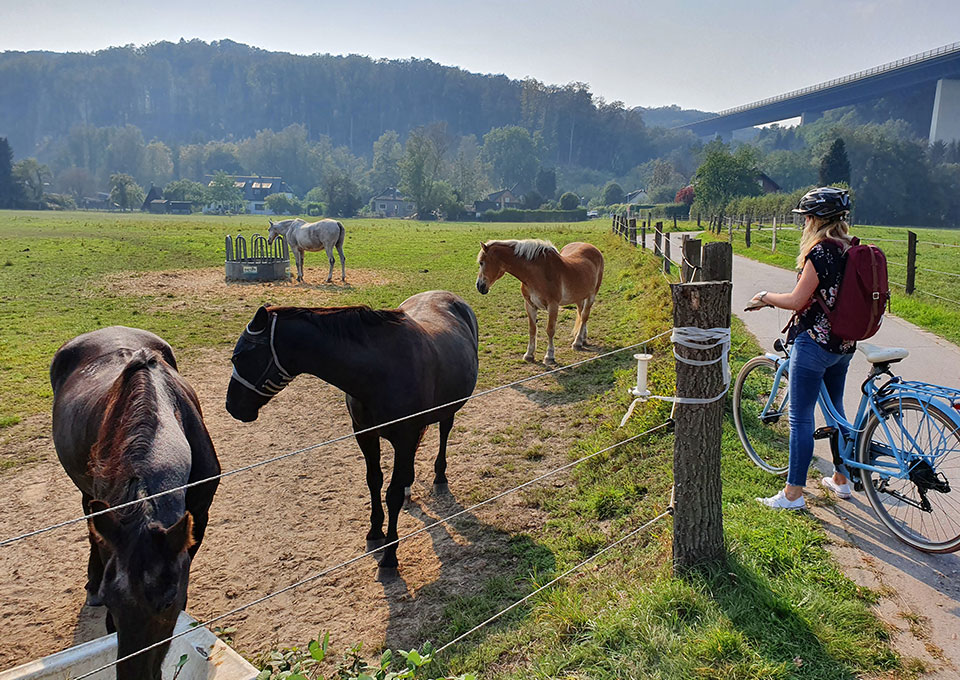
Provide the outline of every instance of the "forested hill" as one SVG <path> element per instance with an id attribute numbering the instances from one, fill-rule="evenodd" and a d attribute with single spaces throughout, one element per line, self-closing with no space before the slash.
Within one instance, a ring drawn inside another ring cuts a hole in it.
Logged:
<path id="1" fill-rule="evenodd" d="M 534 80 L 516 81 L 501 75 L 480 75 L 422 60 L 373 60 L 363 56 L 297 55 L 267 51 L 225 40 L 209 44 L 195 40 L 136 47 L 113 48 L 94 53 L 10 52 L 0 53 L 0 136 L 6 136 L 19 156 L 42 153 L 42 146 L 63 137 L 77 124 L 95 127 L 135 125 L 147 140 L 155 138 L 172 145 L 251 137 L 260 129 L 279 130 L 295 122 L 304 125 L 311 137 L 328 136 L 335 145 L 346 145 L 354 154 L 369 155 L 373 142 L 386 130 L 396 130 L 403 138 L 411 128 L 444 120 L 451 134 L 481 136 L 497 126 L 520 125 L 539 135 L 543 161 L 621 172 L 656 155 L 657 140 L 644 125 L 642 111 L 596 99 L 582 82 L 553 87 Z"/>

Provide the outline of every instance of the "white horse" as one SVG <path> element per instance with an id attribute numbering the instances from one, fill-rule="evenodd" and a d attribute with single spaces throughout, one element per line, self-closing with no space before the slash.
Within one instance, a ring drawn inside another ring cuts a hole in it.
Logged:
<path id="1" fill-rule="evenodd" d="M 331 219 L 324 219 L 311 223 L 299 218 L 276 222 L 270 221 L 268 244 L 272 244 L 278 235 L 283 235 L 289 247 L 294 253 L 298 272 L 297 281 L 303 282 L 304 251 L 327 251 L 330 267 L 326 282 L 331 282 L 335 260 L 333 252 L 334 246 L 339 254 L 342 273 L 342 281 L 345 281 L 345 260 L 342 247 L 345 235 L 344 226 L 338 221 Z"/>

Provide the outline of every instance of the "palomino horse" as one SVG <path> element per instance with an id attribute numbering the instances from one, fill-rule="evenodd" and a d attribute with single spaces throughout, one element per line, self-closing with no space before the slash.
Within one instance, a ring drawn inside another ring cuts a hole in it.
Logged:
<path id="1" fill-rule="evenodd" d="M 342 273 L 342 281 L 345 281 L 345 269 L 343 247 L 345 233 L 344 226 L 337 220 L 325 219 L 310 223 L 298 218 L 276 222 L 270 221 L 268 244 L 272 243 L 278 235 L 283 235 L 289 247 L 294 253 L 298 272 L 297 281 L 303 282 L 304 251 L 327 251 L 330 268 L 326 282 L 331 282 L 335 259 L 333 252 L 334 246 L 339 253 Z"/>
<path id="2" fill-rule="evenodd" d="M 475 387 L 478 374 L 478 325 L 471 307 L 459 297 L 446 291 L 429 291 L 412 296 L 394 310 L 374 310 L 364 306 L 319 309 L 288 307 L 261 307 L 238 340 L 232 359 L 234 370 L 227 392 L 226 407 L 231 416 L 247 423 L 256 419 L 260 409 L 298 374 L 309 373 L 343 390 L 355 432 L 445 404 L 452 405 L 355 436 L 366 460 L 366 477 L 371 499 L 371 522 L 367 538 L 367 551 L 397 540 L 398 519 L 405 495 L 414 478 L 414 456 L 427 425 L 440 423 L 440 446 L 434 466 L 436 492 L 446 492 L 446 444 L 456 413 Z M 386 537 L 382 531 L 384 516 L 380 497 L 383 479 L 380 463 L 380 436 L 388 440 L 395 450 L 394 472 L 385 496 L 390 518 Z M 397 574 L 396 544 L 386 547 L 380 560 L 379 578 L 389 578 Z"/>
<path id="3" fill-rule="evenodd" d="M 204 423 L 196 393 L 176 371 L 176 364 L 170 345 L 154 334 L 138 329 L 117 326 L 86 333 L 64 344 L 55 354 L 49 371 L 54 392 L 53 439 L 61 464 L 81 492 L 84 515 L 102 510 L 218 474 L 221 467 Z M 87 605 L 107 605 L 107 630 L 118 632 L 118 659 L 170 637 L 180 611 L 185 607 L 190 565 L 202 541 L 208 520 L 208 510 L 219 482 L 215 480 L 90 518 L 88 524 L 91 549 L 88 564 Z M 117 680 L 160 680 L 162 663 L 169 644 L 160 645 L 117 665 Z"/>
<path id="4" fill-rule="evenodd" d="M 602 281 L 604 262 L 601 252 L 591 244 L 576 242 L 568 244 L 560 251 L 548 241 L 528 239 L 482 243 L 478 257 L 479 271 L 476 285 L 480 294 L 486 294 L 490 288 L 506 271 L 520 280 L 529 324 L 529 340 L 524 360 L 535 361 L 538 310 L 548 310 L 547 328 L 548 346 L 544 361 L 547 365 L 555 363 L 554 336 L 559 306 L 576 304 L 578 314 L 574 330 L 573 349 L 582 350 L 587 346 L 587 321 Z"/>

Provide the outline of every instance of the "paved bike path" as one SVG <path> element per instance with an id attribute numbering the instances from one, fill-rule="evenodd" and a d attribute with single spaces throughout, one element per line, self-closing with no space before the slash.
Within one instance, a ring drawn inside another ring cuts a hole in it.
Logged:
<path id="1" fill-rule="evenodd" d="M 816 501 L 825 494 L 812 479 L 807 491 L 808 504 L 835 542 L 830 548 L 846 574 L 857 583 L 877 590 L 883 595 L 878 605 L 879 614 L 896 628 L 894 639 L 896 648 L 904 654 L 922 659 L 931 671 L 925 678 L 960 678 L 960 552 L 949 555 L 931 555 L 915 550 L 893 537 L 876 517 L 863 493 L 855 493 L 851 500 L 823 504 Z M 894 366 L 895 372 L 911 378 L 960 388 L 960 348 L 895 316 L 887 315 L 878 334 L 869 341 L 876 345 L 902 347 L 910 350 L 910 356 Z M 757 291 L 789 292 L 796 283 L 796 273 L 734 255 L 732 302 L 733 312 L 740 318 L 766 351 L 773 352 L 773 343 L 791 315 L 783 310 L 765 309 L 752 312 L 741 311 Z M 846 411 L 852 418 L 859 402 L 859 387 L 870 366 L 858 351 L 850 365 L 844 402 Z M 825 473 L 832 471 L 831 456 L 827 442 L 818 441 L 816 451 L 818 468 Z M 671 235 L 671 256 L 679 261 L 681 234 Z"/>

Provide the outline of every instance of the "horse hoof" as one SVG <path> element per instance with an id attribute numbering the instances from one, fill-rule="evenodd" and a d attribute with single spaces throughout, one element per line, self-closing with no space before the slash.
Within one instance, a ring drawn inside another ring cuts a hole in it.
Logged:
<path id="1" fill-rule="evenodd" d="M 404 494 L 406 498 L 410 498 L 411 496 L 411 491 L 412 491 L 411 487 L 408 486 L 404 488 Z"/>
<path id="2" fill-rule="evenodd" d="M 450 495 L 449 485 L 445 482 L 441 483 L 434 483 L 433 488 L 434 493 L 438 495 Z"/>
<path id="3" fill-rule="evenodd" d="M 533 355 L 529 355 L 525 354 L 522 358 L 527 362 L 531 363 L 535 363 L 535 358 Z"/>
<path id="4" fill-rule="evenodd" d="M 385 567 L 382 566 L 378 567 L 376 580 L 382 582 L 390 582 L 395 581 L 400 578 L 398 567 Z"/>
<path id="5" fill-rule="evenodd" d="M 545 357 L 543 363 L 547 366 L 557 366 L 557 363 L 554 358 L 550 357 Z"/>

